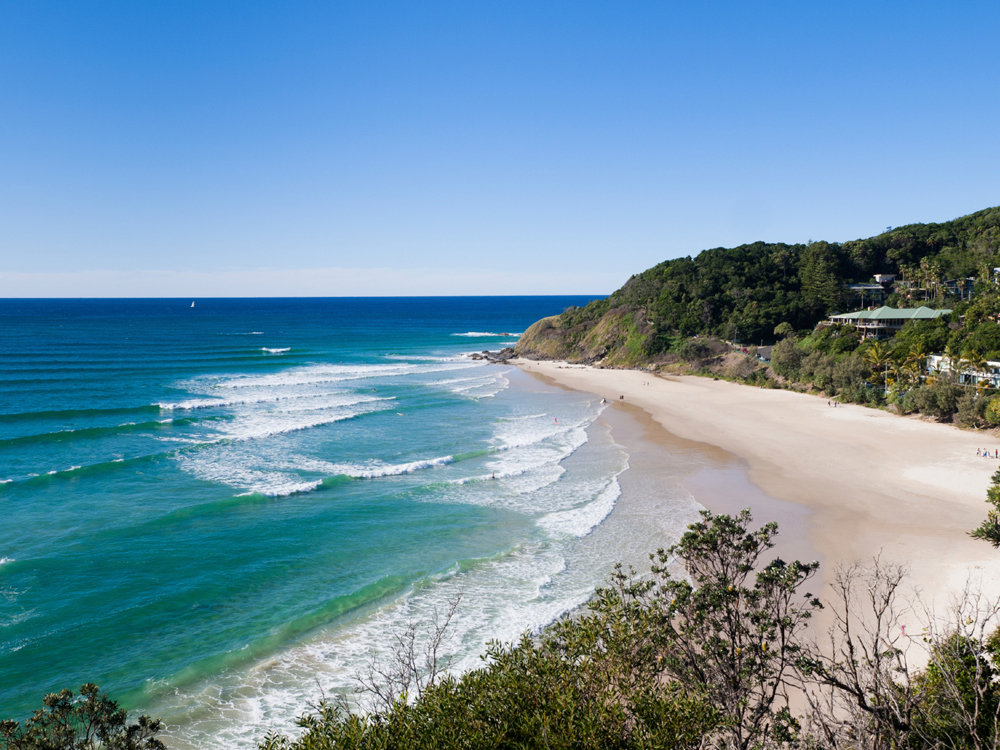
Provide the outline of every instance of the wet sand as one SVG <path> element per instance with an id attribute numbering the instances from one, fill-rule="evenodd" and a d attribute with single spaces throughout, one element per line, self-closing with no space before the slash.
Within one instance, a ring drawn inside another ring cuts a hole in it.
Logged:
<path id="1" fill-rule="evenodd" d="M 824 398 L 787 391 L 760 389 L 697 377 L 660 378 L 640 371 L 601 370 L 555 362 L 518 361 L 517 365 L 527 372 L 549 378 L 563 386 L 604 396 L 619 409 L 635 407 L 646 415 L 636 417 L 645 432 L 637 438 L 671 452 L 684 452 L 705 467 L 683 478 L 683 484 L 700 503 L 714 512 L 734 513 L 743 507 L 752 507 L 756 521 L 778 520 L 781 533 L 777 553 L 785 559 L 820 560 L 823 579 L 828 580 L 836 563 L 870 559 L 876 555 L 909 567 L 913 584 L 927 602 L 944 608 L 969 580 L 992 596 L 1000 595 L 1000 551 L 967 535 L 986 515 L 985 490 L 1000 461 L 976 457 L 977 448 L 998 449 L 997 440 L 985 434 L 852 405 L 832 408 Z M 652 471 L 637 457 L 622 479 L 624 488 Z M 621 441 L 635 454 L 635 436 Z"/>

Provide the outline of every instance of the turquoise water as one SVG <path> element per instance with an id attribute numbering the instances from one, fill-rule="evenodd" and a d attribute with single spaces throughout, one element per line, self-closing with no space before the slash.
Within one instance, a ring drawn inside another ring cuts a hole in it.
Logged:
<path id="1" fill-rule="evenodd" d="M 96 681 L 129 706 L 166 717 L 173 747 L 249 747 L 270 727 L 286 728 L 310 700 L 352 687 L 354 675 L 410 621 L 425 625 L 460 592 L 463 598 L 448 646 L 456 670 L 475 666 L 485 642 L 542 626 L 585 600 L 614 558 L 615 549 L 596 549 L 591 533 L 613 509 L 628 456 L 597 419 L 604 407 L 590 396 L 545 385 L 511 368 L 473 361 L 464 354 L 509 343 L 531 322 L 589 298 L 452 298 L 438 299 L 197 300 L 144 300 L 0 301 L 3 348 L 0 379 L 0 717 L 24 717 L 47 691 Z"/>

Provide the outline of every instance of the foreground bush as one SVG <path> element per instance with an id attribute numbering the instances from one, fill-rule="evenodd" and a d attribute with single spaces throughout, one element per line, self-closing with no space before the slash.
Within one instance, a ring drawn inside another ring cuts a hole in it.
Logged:
<path id="1" fill-rule="evenodd" d="M 653 556 L 652 577 L 638 579 L 633 572 L 617 568 L 608 587 L 598 591 L 586 615 L 558 623 L 537 640 L 525 636 L 517 645 L 490 645 L 486 667 L 430 686 L 411 704 L 402 696 L 387 710 L 365 715 L 352 714 L 327 704 L 299 721 L 305 732 L 299 741 L 272 735 L 260 746 L 265 750 L 449 748 L 635 748 L 697 748 L 710 737 L 739 750 L 791 741 L 798 735 L 798 723 L 788 710 L 786 695 L 801 649 L 798 637 L 819 601 L 797 589 L 816 572 L 818 565 L 773 561 L 761 568 L 761 556 L 774 544 L 775 523 L 750 532 L 751 515 L 746 511 L 736 517 L 704 514 L 675 547 Z M 693 581 L 675 579 L 669 572 L 670 563 L 679 556 Z"/>
<path id="2" fill-rule="evenodd" d="M 79 699 L 69 690 L 45 695 L 43 708 L 38 710 L 22 724 L 12 720 L 0 721 L 0 750 L 96 750 L 100 748 L 108 750 L 165 750 L 165 746 L 156 736 L 163 728 L 160 721 L 142 715 L 136 724 L 128 724 L 126 711 L 93 684 L 86 684 L 81 687 Z"/>

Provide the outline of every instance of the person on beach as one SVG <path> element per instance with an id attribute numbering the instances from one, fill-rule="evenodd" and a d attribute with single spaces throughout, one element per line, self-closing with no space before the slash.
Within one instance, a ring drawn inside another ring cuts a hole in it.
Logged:
<path id="1" fill-rule="evenodd" d="M 977 456 L 978 458 L 981 454 L 981 450 L 979 449 L 977 449 Z"/>

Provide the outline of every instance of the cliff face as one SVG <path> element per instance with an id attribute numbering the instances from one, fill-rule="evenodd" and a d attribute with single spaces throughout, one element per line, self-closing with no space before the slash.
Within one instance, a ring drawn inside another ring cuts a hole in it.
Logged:
<path id="1" fill-rule="evenodd" d="M 600 318 L 575 322 L 566 315 L 548 317 L 537 322 L 525 331 L 514 348 L 515 356 L 533 359 L 557 359 L 576 363 L 599 364 L 610 367 L 632 367 L 649 361 L 648 340 L 651 330 L 641 312 L 622 307 L 608 310 Z"/>

